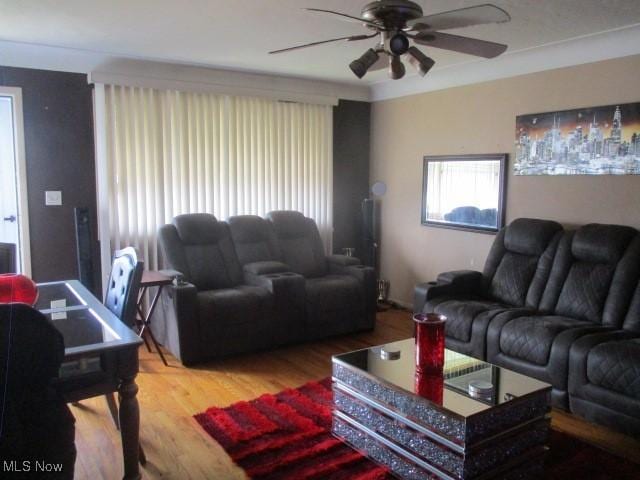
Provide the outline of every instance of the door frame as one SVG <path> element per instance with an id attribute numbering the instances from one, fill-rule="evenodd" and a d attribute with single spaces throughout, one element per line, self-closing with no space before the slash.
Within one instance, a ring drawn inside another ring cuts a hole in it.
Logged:
<path id="1" fill-rule="evenodd" d="M 27 175 L 25 153 L 24 128 L 22 94 L 22 89 L 18 87 L 9 87 L 0 85 L 0 96 L 7 96 L 12 98 L 12 104 L 14 132 L 14 152 L 16 164 L 16 180 L 18 211 L 18 231 L 20 256 L 19 260 L 22 274 L 31 277 L 31 266 L 28 201 L 27 188 Z"/>

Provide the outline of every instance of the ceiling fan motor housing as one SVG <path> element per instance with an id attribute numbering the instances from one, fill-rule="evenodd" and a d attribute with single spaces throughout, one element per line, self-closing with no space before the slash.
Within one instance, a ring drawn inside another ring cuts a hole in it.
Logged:
<path id="1" fill-rule="evenodd" d="M 423 11 L 421 6 L 413 2 L 406 0 L 379 0 L 370 3 L 364 6 L 361 14 L 362 18 L 382 25 L 386 28 L 400 30 L 405 26 L 407 21 L 422 17 Z"/>

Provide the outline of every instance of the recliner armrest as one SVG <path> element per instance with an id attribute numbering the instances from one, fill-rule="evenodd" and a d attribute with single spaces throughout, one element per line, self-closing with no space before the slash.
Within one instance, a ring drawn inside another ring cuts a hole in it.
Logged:
<path id="1" fill-rule="evenodd" d="M 337 254 L 333 254 L 326 257 L 331 271 L 332 266 L 340 266 L 345 267 L 350 266 L 361 265 L 361 262 L 358 258 L 344 255 Z"/>
<path id="2" fill-rule="evenodd" d="M 472 294 L 480 293 L 482 273 L 477 271 L 465 270 L 445 272 L 438 275 L 437 281 L 422 283 L 418 284 L 414 289 L 414 313 L 421 313 L 426 302 L 434 298 L 445 295 L 451 295 L 467 293 Z"/>
<path id="3" fill-rule="evenodd" d="M 285 264 L 281 262 L 275 261 L 260 261 L 258 262 L 254 262 L 244 265 L 243 270 L 246 273 L 256 275 L 262 275 L 275 273 L 290 272 L 291 269 Z"/>
<path id="4" fill-rule="evenodd" d="M 452 284 L 466 290 L 479 290 L 480 284 L 481 286 L 482 273 L 478 271 L 466 270 L 457 270 L 455 271 L 444 272 L 438 275 L 437 280 L 438 284 Z"/>
<path id="5" fill-rule="evenodd" d="M 155 309 L 161 311 L 161 317 L 152 322 L 152 329 L 156 332 L 154 326 L 158 326 L 158 320 L 163 323 L 158 340 L 170 349 L 173 354 L 186 365 L 197 362 L 200 358 L 200 326 L 198 312 L 197 287 L 189 282 L 183 282 L 165 287 L 162 291 L 161 302 L 162 309 Z"/>
<path id="6" fill-rule="evenodd" d="M 271 292 L 280 311 L 287 308 L 287 305 L 294 305 L 301 316 L 304 311 L 306 297 L 305 290 L 305 278 L 301 275 L 291 272 L 269 273 L 271 274 L 257 275 L 244 271 L 244 283 L 248 285 L 260 287 L 264 288 Z"/>

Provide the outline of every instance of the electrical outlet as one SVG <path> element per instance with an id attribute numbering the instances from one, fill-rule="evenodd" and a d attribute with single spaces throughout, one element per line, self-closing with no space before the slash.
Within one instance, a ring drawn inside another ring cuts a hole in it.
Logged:
<path id="1" fill-rule="evenodd" d="M 62 195 L 61 191 L 45 191 L 45 205 L 48 206 L 61 206 L 62 204 Z"/>

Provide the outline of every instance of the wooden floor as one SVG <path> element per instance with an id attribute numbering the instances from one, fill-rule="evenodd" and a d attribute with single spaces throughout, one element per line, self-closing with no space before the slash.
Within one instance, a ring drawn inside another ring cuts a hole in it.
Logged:
<path id="1" fill-rule="evenodd" d="M 234 465 L 221 448 L 203 432 L 192 416 L 210 406 L 225 406 L 240 400 L 248 400 L 267 392 L 274 393 L 288 387 L 296 387 L 308 381 L 320 379 L 330 375 L 330 359 L 333 354 L 402 339 L 412 335 L 412 324 L 410 312 L 394 309 L 379 314 L 375 331 L 261 353 L 241 356 L 214 362 L 195 368 L 185 368 L 169 354 L 169 367 L 164 366 L 158 355 L 148 353 L 144 346 L 140 349 L 139 399 L 141 414 L 141 441 L 149 463 L 141 470 L 144 479 L 245 479 L 243 472 Z M 78 454 L 75 470 L 75 479 L 121 479 L 123 472 L 120 436 L 111 419 L 104 398 L 98 397 L 71 407 L 76 419 L 76 443 Z M 552 417 L 553 427 L 631 459 L 638 457 L 640 442 L 589 424 L 569 414 L 554 411 Z"/>

